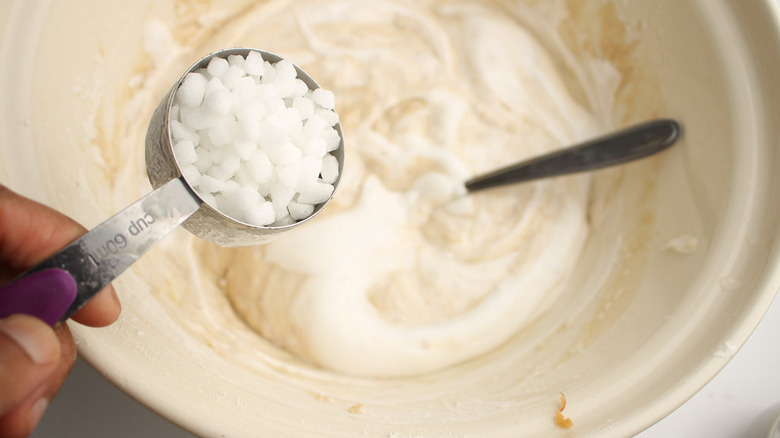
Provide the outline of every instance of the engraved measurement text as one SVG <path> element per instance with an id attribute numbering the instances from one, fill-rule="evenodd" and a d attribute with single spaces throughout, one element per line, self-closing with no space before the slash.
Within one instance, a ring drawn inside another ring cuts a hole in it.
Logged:
<path id="1" fill-rule="evenodd" d="M 129 242 L 128 237 L 123 233 L 119 232 L 107 240 L 92 251 L 88 253 L 88 259 L 96 268 L 104 258 L 115 255 L 128 246 Z M 131 220 L 127 228 L 127 233 L 132 237 L 138 236 L 151 226 L 155 222 L 155 218 L 151 214 L 147 213 L 142 217 L 133 221 Z"/>

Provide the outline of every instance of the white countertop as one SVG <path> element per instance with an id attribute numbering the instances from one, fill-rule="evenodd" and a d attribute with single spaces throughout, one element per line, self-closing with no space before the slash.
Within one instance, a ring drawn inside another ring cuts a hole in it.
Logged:
<path id="1" fill-rule="evenodd" d="M 706 437 L 711 438 L 767 438 L 772 421 L 780 414 L 780 298 L 776 297 L 770 308 L 752 335 L 718 375 L 686 403 L 664 419 L 640 434 L 638 438 Z"/>

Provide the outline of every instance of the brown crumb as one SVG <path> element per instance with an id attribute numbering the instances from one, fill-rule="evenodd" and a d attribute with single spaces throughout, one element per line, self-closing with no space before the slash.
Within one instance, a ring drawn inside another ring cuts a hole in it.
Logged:
<path id="1" fill-rule="evenodd" d="M 569 429 L 573 427 L 573 421 L 569 418 L 565 417 L 562 413 L 566 405 L 566 399 L 564 394 L 560 392 L 560 402 L 561 406 L 559 410 L 555 412 L 555 417 L 556 425 L 560 427 L 565 429 Z"/>
<path id="2" fill-rule="evenodd" d="M 322 401 L 329 402 L 333 400 L 329 397 L 329 396 L 322 394 L 317 393 L 315 396 L 318 401 Z"/>
<path id="3" fill-rule="evenodd" d="M 364 412 L 363 408 L 363 404 L 359 403 L 354 405 L 349 408 L 349 412 L 352 414 L 358 415 L 363 413 Z"/>

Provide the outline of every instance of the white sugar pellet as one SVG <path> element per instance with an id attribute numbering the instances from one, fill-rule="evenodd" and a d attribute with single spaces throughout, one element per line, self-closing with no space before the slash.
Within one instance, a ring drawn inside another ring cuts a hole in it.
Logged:
<path id="1" fill-rule="evenodd" d="M 285 104 L 284 100 L 280 97 L 275 97 L 266 99 L 264 102 L 266 114 L 272 115 L 285 108 Z"/>
<path id="2" fill-rule="evenodd" d="M 234 176 L 234 172 L 230 172 L 229 170 L 225 168 L 221 165 L 216 165 L 209 168 L 205 175 L 220 181 L 225 182 Z M 225 186 L 221 186 L 218 190 L 222 190 Z"/>
<path id="3" fill-rule="evenodd" d="M 327 151 L 327 143 L 323 139 L 319 138 L 315 138 L 308 141 L 303 149 L 303 153 L 308 157 L 312 157 L 321 159 L 326 155 Z"/>
<path id="4" fill-rule="evenodd" d="M 325 109 L 332 110 L 335 108 L 335 96 L 333 92 L 320 88 L 316 88 L 318 89 L 313 90 L 312 96 L 312 100 L 317 104 Z"/>
<path id="5" fill-rule="evenodd" d="M 280 182 L 286 186 L 293 188 L 296 188 L 298 185 L 302 168 L 301 162 L 296 162 L 291 165 L 281 168 L 278 173 L 278 178 Z"/>
<path id="6" fill-rule="evenodd" d="M 338 161 L 335 156 L 328 154 L 322 159 L 322 163 L 321 176 L 323 182 L 329 184 L 333 184 L 336 180 L 339 174 Z"/>
<path id="7" fill-rule="evenodd" d="M 191 107 L 195 107 L 201 104 L 205 94 L 207 81 L 206 77 L 199 73 L 191 72 L 184 79 L 181 85 L 176 92 L 176 99 L 182 104 Z"/>
<path id="8" fill-rule="evenodd" d="M 267 226 L 274 222 L 275 216 L 273 206 L 271 202 L 264 202 L 257 206 L 254 206 L 245 212 L 245 221 L 250 224 L 258 226 Z"/>
<path id="9" fill-rule="evenodd" d="M 308 86 L 305 82 L 300 79 L 295 79 L 293 86 L 293 91 L 292 89 L 291 97 L 297 98 L 298 97 L 303 97 L 309 90 Z"/>
<path id="10" fill-rule="evenodd" d="M 316 115 L 324 119 L 326 123 L 326 125 L 332 127 L 339 123 L 339 116 L 335 111 L 318 108 L 315 112 Z"/>
<path id="11" fill-rule="evenodd" d="M 252 119 L 258 121 L 264 117 L 265 113 L 265 105 L 261 100 L 257 99 L 253 99 L 239 105 L 235 115 L 238 120 Z"/>
<path id="12" fill-rule="evenodd" d="M 212 77 L 208 82 L 206 86 L 206 94 L 207 94 L 213 91 L 223 89 L 227 89 L 220 79 L 217 77 Z"/>
<path id="13" fill-rule="evenodd" d="M 226 149 L 225 154 L 220 160 L 219 165 L 232 174 L 233 174 L 239 169 L 241 165 L 241 161 L 240 157 L 237 152 Z"/>
<path id="14" fill-rule="evenodd" d="M 208 129 L 208 138 L 214 146 L 221 146 L 230 143 L 235 137 L 237 129 L 236 123 L 231 120 L 223 120 Z"/>
<path id="15" fill-rule="evenodd" d="M 186 113 L 183 118 L 187 125 L 188 126 L 195 130 L 200 130 L 209 128 L 216 125 L 220 122 L 221 118 L 220 116 L 214 114 L 205 108 L 199 108 Z"/>
<path id="16" fill-rule="evenodd" d="M 323 160 L 319 158 L 311 157 L 306 156 L 301 161 L 301 166 L 298 180 L 295 186 L 302 189 L 309 186 L 317 182 L 323 165 Z"/>
<path id="17" fill-rule="evenodd" d="M 198 158 L 193 164 L 201 173 L 205 173 L 213 164 L 212 154 L 207 150 L 201 148 L 198 152 Z"/>
<path id="18" fill-rule="evenodd" d="M 205 95 L 204 104 L 210 113 L 218 115 L 225 115 L 229 114 L 233 105 L 233 100 L 232 93 L 228 90 L 224 88 L 212 90 Z"/>
<path id="19" fill-rule="evenodd" d="M 276 75 L 276 70 L 273 65 L 268 62 L 269 61 L 264 61 L 263 66 L 264 64 L 264 73 L 261 79 L 261 84 L 271 84 L 274 82 Z"/>
<path id="20" fill-rule="evenodd" d="M 260 102 L 264 102 L 270 99 L 275 98 L 279 98 L 280 96 L 278 88 L 272 83 L 264 84 L 266 83 L 261 83 L 255 87 L 255 96 Z"/>
<path id="21" fill-rule="evenodd" d="M 226 195 L 223 203 L 226 210 L 243 213 L 254 205 L 258 205 L 262 199 L 258 192 L 256 190 L 249 188 L 239 188 Z"/>
<path id="22" fill-rule="evenodd" d="M 276 73 L 274 80 L 274 82 L 278 83 L 286 81 L 294 81 L 297 76 L 297 72 L 294 65 L 291 61 L 287 60 L 282 60 L 278 62 L 274 66 Z"/>
<path id="23" fill-rule="evenodd" d="M 253 119 L 242 119 L 238 121 L 238 130 L 236 139 L 240 141 L 247 142 L 255 142 L 258 140 L 260 133 L 260 126 L 258 121 Z"/>
<path id="24" fill-rule="evenodd" d="M 275 175 L 272 175 L 267 181 L 258 184 L 257 189 L 260 194 L 266 199 L 270 199 L 271 190 L 278 182 Z"/>
<path id="25" fill-rule="evenodd" d="M 281 145 L 275 145 L 264 149 L 272 163 L 277 166 L 282 166 L 282 167 L 291 165 L 301 160 L 303 156 L 301 150 L 296 147 L 291 143 L 286 143 Z"/>
<path id="26" fill-rule="evenodd" d="M 254 76 L 262 76 L 264 72 L 264 66 L 262 56 L 260 53 L 252 51 L 247 56 L 245 60 L 244 67 L 247 73 Z"/>
<path id="27" fill-rule="evenodd" d="M 333 93 L 322 89 L 312 91 L 298 76 L 298 71 L 292 63 L 285 60 L 272 64 L 262 59 L 261 53 L 252 51 L 246 56 L 232 55 L 227 58 L 213 58 L 207 66 L 187 75 L 174 96 L 174 104 L 169 116 L 173 151 L 184 177 L 206 202 L 230 217 L 258 226 L 282 226 L 304 219 L 313 213 L 317 206 L 330 198 L 339 175 L 338 160 L 329 153 L 338 148 L 342 142 L 335 128 L 340 119 L 333 109 L 335 102 Z"/>
<path id="28" fill-rule="evenodd" d="M 193 144 L 197 146 L 200 141 L 200 137 L 196 131 L 184 125 L 181 121 L 177 120 L 172 120 L 169 124 L 171 135 L 175 141 L 189 140 L 193 142 Z"/>
<path id="29" fill-rule="evenodd" d="M 271 178 L 273 171 L 273 165 L 264 151 L 257 151 L 246 164 L 249 174 L 256 182 L 261 184 L 266 182 Z"/>
<path id="30" fill-rule="evenodd" d="M 334 188 L 333 185 L 318 182 L 307 187 L 300 192 L 296 201 L 300 203 L 314 204 L 314 205 L 322 203 L 328 200 L 333 192 Z"/>
<path id="31" fill-rule="evenodd" d="M 268 117 L 269 121 L 280 128 L 286 133 L 300 132 L 303 124 L 301 116 L 298 111 L 292 108 L 288 108 L 284 107 Z"/>
<path id="32" fill-rule="evenodd" d="M 258 142 L 261 148 L 276 146 L 286 143 L 288 139 L 287 135 L 280 127 L 271 124 L 265 121 L 264 121 L 259 124 L 260 130 Z"/>
<path id="33" fill-rule="evenodd" d="M 243 69 L 245 63 L 245 59 L 243 56 L 239 55 L 229 55 L 227 59 L 228 62 L 230 66 L 235 66 L 239 67 Z"/>
<path id="34" fill-rule="evenodd" d="M 192 164 L 181 166 L 181 171 L 182 175 L 189 184 L 193 187 L 197 187 L 200 183 L 202 176 L 201 172 Z"/>
<path id="35" fill-rule="evenodd" d="M 259 189 L 259 184 L 252 176 L 249 171 L 248 166 L 244 165 L 239 168 L 236 172 L 234 176 L 233 180 L 237 182 L 240 186 L 257 190 Z"/>
<path id="36" fill-rule="evenodd" d="M 314 204 L 304 204 L 292 201 L 288 204 L 288 210 L 290 215 L 292 219 L 297 220 L 295 221 L 304 219 L 312 214 L 314 209 Z"/>
<path id="37" fill-rule="evenodd" d="M 176 159 L 179 165 L 188 165 L 193 163 L 197 160 L 198 156 L 193 143 L 191 140 L 183 140 L 176 143 L 173 147 L 173 152 Z"/>
<path id="38" fill-rule="evenodd" d="M 328 125 L 324 119 L 315 115 L 309 118 L 303 126 L 303 133 L 309 137 L 314 138 L 319 137 Z"/>
<path id="39" fill-rule="evenodd" d="M 207 68 L 207 72 L 213 77 L 218 77 L 225 73 L 229 66 L 229 64 L 227 60 L 223 58 L 217 57 L 213 57 L 209 62 Z"/>
<path id="40" fill-rule="evenodd" d="M 204 202 L 210 205 L 215 208 L 217 208 L 217 203 L 216 199 L 213 195 L 209 193 L 205 193 L 201 190 L 199 190 L 199 195 Z"/>
<path id="41" fill-rule="evenodd" d="M 278 90 L 279 97 L 284 98 L 288 98 L 292 97 L 293 92 L 295 89 L 295 80 L 292 78 L 282 78 L 284 79 L 277 78 L 274 84 Z"/>
<path id="42" fill-rule="evenodd" d="M 219 165 L 224 158 L 228 156 L 231 152 L 229 147 L 222 148 L 220 147 L 213 147 L 213 146 L 205 150 L 207 150 L 213 163 L 212 165 Z"/>
<path id="43" fill-rule="evenodd" d="M 315 110 L 315 106 L 314 102 L 310 99 L 302 97 L 296 97 L 293 101 L 292 108 L 296 110 L 300 116 L 304 120 L 309 118 L 313 115 Z"/>
<path id="44" fill-rule="evenodd" d="M 258 147 L 256 141 L 237 141 L 232 145 L 235 151 L 241 161 L 248 161 L 252 156 Z"/>
<path id="45" fill-rule="evenodd" d="M 246 73 L 242 68 L 234 65 L 231 65 L 220 78 L 220 79 L 224 86 L 232 91 L 233 88 L 238 82 Z"/>
<path id="46" fill-rule="evenodd" d="M 297 222 L 288 214 L 281 218 L 281 219 L 277 220 L 270 225 L 274 227 L 279 227 L 291 225 Z"/>
<path id="47" fill-rule="evenodd" d="M 199 184 L 198 187 L 199 190 L 206 193 L 212 193 L 217 192 L 223 188 L 226 183 L 222 180 L 216 179 L 209 175 L 203 175 Z"/>
<path id="48" fill-rule="evenodd" d="M 220 192 L 223 196 L 227 197 L 233 192 L 242 188 L 242 186 L 234 180 L 230 179 L 225 182 L 225 185 Z M 258 196 L 259 198 L 259 193 Z"/>
<path id="49" fill-rule="evenodd" d="M 257 90 L 257 86 L 253 78 L 248 76 L 243 77 L 238 79 L 235 84 L 232 90 L 234 96 L 234 100 L 239 104 L 246 102 L 255 97 Z"/>
<path id="50" fill-rule="evenodd" d="M 341 140 L 341 138 L 338 133 L 334 128 L 326 128 L 320 135 L 322 139 L 326 142 L 327 152 L 332 152 L 339 148 Z"/>
<path id="51" fill-rule="evenodd" d="M 277 183 L 271 190 L 270 195 L 275 214 L 275 220 L 279 220 L 288 214 L 287 207 L 294 197 L 296 193 L 295 189 L 287 186 L 281 183 Z"/>

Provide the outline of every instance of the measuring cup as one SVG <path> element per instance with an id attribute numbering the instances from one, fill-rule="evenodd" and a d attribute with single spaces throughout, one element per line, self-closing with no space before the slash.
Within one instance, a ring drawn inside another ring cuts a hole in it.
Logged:
<path id="1" fill-rule="evenodd" d="M 317 205 L 311 215 L 293 224 L 280 226 L 256 226 L 233 219 L 206 203 L 186 181 L 173 154 L 171 134 L 169 130 L 169 117 L 174 96 L 187 74 L 207 66 L 212 57 L 245 56 L 252 51 L 259 52 L 265 61 L 275 64 L 283 58 L 271 53 L 249 48 L 231 48 L 209 54 L 192 65 L 173 86 L 155 110 L 148 128 L 145 148 L 147 173 L 154 190 L 73 242 L 56 254 L 24 273 L 10 284 L 0 289 L 0 318 L 17 313 L 24 313 L 38 317 L 51 325 L 70 317 L 95 295 L 163 238 L 180 225 L 197 236 L 221 246 L 246 246 L 264 243 L 278 235 L 291 230 L 310 220 L 319 213 L 331 199 Z M 339 184 L 344 162 L 344 147 L 343 134 L 340 123 L 335 126 L 340 138 L 340 145 L 332 153 L 338 161 L 339 175 L 334 184 L 334 193 Z M 313 90 L 319 87 L 315 81 L 296 65 L 297 76 Z"/>

